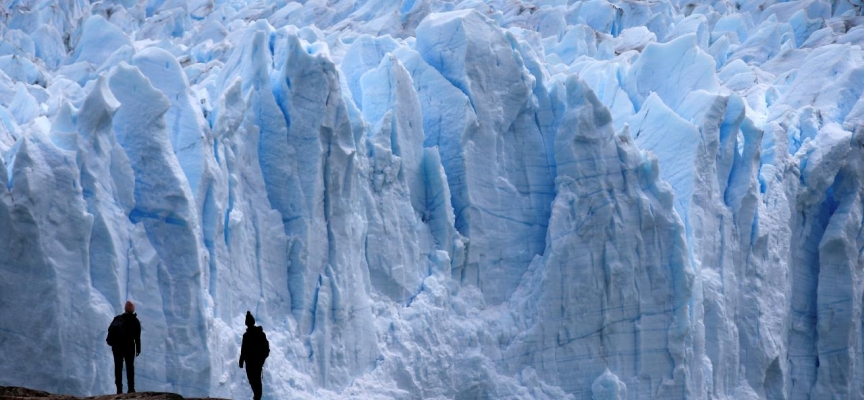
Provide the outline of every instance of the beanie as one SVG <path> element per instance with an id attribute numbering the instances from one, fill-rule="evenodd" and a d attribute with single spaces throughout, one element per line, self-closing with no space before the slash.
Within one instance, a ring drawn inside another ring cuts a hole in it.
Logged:
<path id="1" fill-rule="evenodd" d="M 255 319 L 252 315 L 250 311 L 247 311 L 245 319 L 245 325 L 251 327 L 255 325 Z"/>

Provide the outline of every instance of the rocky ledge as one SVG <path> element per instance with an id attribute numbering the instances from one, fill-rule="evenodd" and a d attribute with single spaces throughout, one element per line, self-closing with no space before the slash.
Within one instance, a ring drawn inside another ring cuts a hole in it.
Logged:
<path id="1" fill-rule="evenodd" d="M 0 386 L 0 399 L 7 400 L 28 400 L 32 399 L 47 400 L 113 400 L 130 399 L 153 400 L 227 400 L 227 399 L 205 398 L 207 399 L 185 398 L 177 394 L 170 393 L 146 392 L 112 395 L 107 395 L 83 398 L 67 395 L 58 395 L 31 389 L 16 387 L 8 387 Z"/>

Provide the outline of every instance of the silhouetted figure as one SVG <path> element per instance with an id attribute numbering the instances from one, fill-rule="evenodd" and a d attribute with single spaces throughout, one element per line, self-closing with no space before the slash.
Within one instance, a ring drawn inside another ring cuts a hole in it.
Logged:
<path id="1" fill-rule="evenodd" d="M 123 363 L 125 360 L 128 388 L 128 393 L 135 393 L 134 378 L 134 361 L 136 356 L 140 355 L 141 347 L 140 335 L 141 329 L 140 323 L 134 311 L 135 307 L 131 301 L 127 301 L 124 307 L 124 313 L 115 317 L 109 327 L 106 342 L 111 346 L 114 360 L 115 374 L 115 383 L 118 395 L 123 393 L 122 377 Z"/>
<path id="2" fill-rule="evenodd" d="M 270 350 L 268 341 L 262 327 L 255 325 L 255 320 L 250 311 L 247 311 L 245 322 L 247 329 L 243 336 L 239 364 L 240 368 L 244 368 L 244 361 L 246 364 L 246 374 L 253 392 L 254 400 L 260 400 L 262 396 L 262 374 L 264 362 L 269 355 Z"/>

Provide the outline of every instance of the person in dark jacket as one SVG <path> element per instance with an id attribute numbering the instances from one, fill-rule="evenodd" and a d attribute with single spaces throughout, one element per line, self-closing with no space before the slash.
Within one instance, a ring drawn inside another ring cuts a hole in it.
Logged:
<path id="1" fill-rule="evenodd" d="M 115 383 L 118 395 L 123 392 L 122 376 L 123 364 L 125 360 L 128 388 L 128 393 L 135 393 L 134 376 L 134 361 L 141 351 L 141 342 L 140 338 L 141 330 L 141 326 L 136 314 L 134 313 L 135 307 L 131 301 L 126 301 L 124 308 L 124 313 L 116 317 L 109 329 L 108 341 L 111 346 L 114 360 L 115 378 Z"/>
<path id="2" fill-rule="evenodd" d="M 247 330 L 243 335 L 239 365 L 241 369 L 246 362 L 246 374 L 253 392 L 254 400 L 260 400 L 262 396 L 262 377 L 263 367 L 265 360 L 269 355 L 269 343 L 261 326 L 255 326 L 255 320 L 250 311 L 247 311 L 245 319 Z"/>

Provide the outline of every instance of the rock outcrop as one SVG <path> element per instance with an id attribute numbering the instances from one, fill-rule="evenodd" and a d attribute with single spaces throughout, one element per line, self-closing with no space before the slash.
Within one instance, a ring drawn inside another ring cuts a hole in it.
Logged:
<path id="1" fill-rule="evenodd" d="M 5 400 L 28 400 L 32 399 L 49 400 L 119 400 L 123 399 L 156 400 L 225 400 L 227 399 L 206 398 L 206 399 L 185 398 L 177 394 L 169 393 L 149 392 L 145 392 L 89 397 L 84 398 L 67 395 L 57 395 L 42 391 L 18 387 L 10 387 L 0 386 L 0 399 Z"/>

